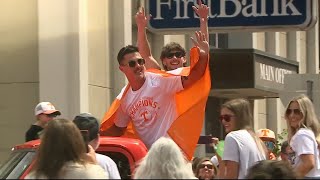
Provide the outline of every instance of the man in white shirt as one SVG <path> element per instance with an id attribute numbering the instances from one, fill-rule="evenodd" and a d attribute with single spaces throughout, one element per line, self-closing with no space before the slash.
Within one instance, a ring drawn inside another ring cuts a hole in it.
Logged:
<path id="1" fill-rule="evenodd" d="M 199 55 L 199 59 L 198 61 L 191 70 L 189 76 L 175 76 L 165 77 L 156 73 L 146 72 L 145 61 L 142 57 L 137 47 L 130 45 L 122 48 L 118 54 L 119 69 L 124 73 L 128 80 L 130 87 L 122 90 L 117 99 L 125 94 L 116 115 L 114 123 L 111 127 L 100 133 L 104 135 L 115 136 L 122 136 L 131 120 L 135 128 L 136 132 L 147 147 L 148 149 L 158 139 L 163 136 L 168 137 L 167 132 L 173 122 L 177 117 L 175 98 L 176 93 L 190 87 L 203 76 L 207 67 L 208 63 L 209 45 L 204 34 L 200 32 L 196 32 L 196 40 L 192 39 L 195 46 L 198 47 Z"/>
<path id="2" fill-rule="evenodd" d="M 99 137 L 100 139 L 99 131 L 100 127 L 98 121 L 95 117 L 88 113 L 83 113 L 76 116 L 73 121 L 77 126 L 80 130 L 87 130 L 88 132 L 88 143 L 96 150 L 99 146 Z M 96 153 L 96 159 L 98 163 L 109 175 L 110 179 L 121 179 L 116 163 L 109 157 L 105 155 Z"/>

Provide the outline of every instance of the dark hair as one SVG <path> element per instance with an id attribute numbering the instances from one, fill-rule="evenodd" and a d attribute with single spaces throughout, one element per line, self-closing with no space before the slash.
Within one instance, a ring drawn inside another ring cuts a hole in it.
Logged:
<path id="1" fill-rule="evenodd" d="M 82 158 L 83 154 L 86 153 L 85 143 L 79 129 L 77 127 L 71 120 L 61 119 L 57 119 L 49 122 L 47 127 L 44 130 L 43 136 L 41 138 L 41 143 L 37 152 L 37 155 L 33 171 L 35 171 L 36 178 L 43 174 L 50 179 L 55 179 L 59 178 L 58 175 L 64 164 L 71 161 L 82 164 L 85 164 L 85 162 Z"/>
<path id="2" fill-rule="evenodd" d="M 135 52 L 139 52 L 139 51 L 138 47 L 132 45 L 128 45 L 120 49 L 119 53 L 118 51 L 117 59 L 119 64 L 120 64 L 126 54 L 135 53 Z"/>
<path id="3" fill-rule="evenodd" d="M 160 57 L 161 61 L 162 62 L 162 61 L 168 54 L 169 53 L 175 50 L 178 51 L 182 52 L 184 57 L 186 54 L 186 50 L 179 44 L 175 42 L 171 42 L 171 43 L 165 45 L 162 49 Z M 162 63 L 162 64 L 163 66 L 166 71 L 168 70 L 166 66 Z M 188 65 L 185 62 L 183 65 L 184 67 Z"/>
<path id="4" fill-rule="evenodd" d="M 253 166 L 248 170 L 248 174 L 246 175 L 246 179 L 296 179 L 297 177 L 291 166 L 286 162 L 282 161 L 272 160 L 262 160 Z"/>
<path id="5" fill-rule="evenodd" d="M 73 121 L 77 126 L 80 130 L 88 130 L 89 137 L 89 141 L 91 141 L 97 138 L 99 133 L 99 125 L 98 121 L 95 117 L 88 113 L 83 113 L 76 116 Z"/>
<path id="6" fill-rule="evenodd" d="M 281 152 L 286 154 L 286 149 L 289 145 L 288 141 L 284 141 L 281 145 Z"/>

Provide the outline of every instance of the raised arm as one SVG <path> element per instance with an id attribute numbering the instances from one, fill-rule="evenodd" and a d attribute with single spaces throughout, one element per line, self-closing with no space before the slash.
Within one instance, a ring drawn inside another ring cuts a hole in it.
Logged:
<path id="1" fill-rule="evenodd" d="M 195 12 L 199 17 L 200 21 L 200 30 L 204 35 L 205 33 L 205 36 L 208 42 L 209 42 L 208 24 L 209 7 L 207 5 L 203 4 L 201 0 L 198 0 L 198 7 L 194 6 L 192 6 L 192 7 Z"/>
<path id="2" fill-rule="evenodd" d="M 145 65 L 146 69 L 150 69 L 153 68 L 157 69 L 161 69 L 159 64 L 158 63 L 154 58 L 151 53 L 150 46 L 148 41 L 146 32 L 147 24 L 150 18 L 150 15 L 148 16 L 145 15 L 145 12 L 144 7 L 141 7 L 137 13 L 136 12 L 135 18 L 138 30 L 137 33 L 137 45 L 139 49 L 139 51 L 141 55 L 145 60 L 146 61 Z"/>
<path id="3" fill-rule="evenodd" d="M 199 31 L 196 31 L 195 33 L 197 41 L 193 38 L 191 38 L 194 44 L 194 45 L 198 47 L 200 56 L 198 61 L 192 69 L 188 77 L 183 77 L 181 78 L 183 86 L 186 89 L 198 80 L 204 75 L 208 62 L 209 49 L 209 45 L 204 34 Z"/>

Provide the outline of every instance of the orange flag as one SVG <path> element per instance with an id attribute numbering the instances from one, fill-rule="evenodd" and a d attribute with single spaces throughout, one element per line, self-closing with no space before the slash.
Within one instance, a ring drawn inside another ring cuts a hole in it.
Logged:
<path id="1" fill-rule="evenodd" d="M 208 64 L 205 73 L 201 78 L 190 87 L 181 91 L 177 93 L 175 98 L 176 102 L 176 108 L 178 116 L 176 120 L 172 124 L 168 131 L 169 135 L 183 151 L 189 160 L 192 158 L 201 132 L 204 120 L 206 102 L 208 97 L 211 86 L 211 82 L 209 68 L 209 62 Z M 179 68 L 175 70 L 167 72 L 159 70 L 153 69 L 147 71 L 159 74 L 165 77 L 172 76 L 188 76 L 192 68 L 199 59 L 199 53 L 197 47 L 193 47 L 190 51 L 190 61 L 191 66 L 187 67 Z M 130 86 L 128 84 L 126 88 L 122 95 L 119 99 L 114 100 L 114 101 L 109 109 L 106 113 L 101 123 L 100 131 L 104 131 L 113 125 L 117 110 L 120 106 L 122 97 L 126 95 L 126 93 Z M 123 136 L 128 137 L 135 138 L 139 138 L 133 126 L 132 122 L 130 122 Z"/>

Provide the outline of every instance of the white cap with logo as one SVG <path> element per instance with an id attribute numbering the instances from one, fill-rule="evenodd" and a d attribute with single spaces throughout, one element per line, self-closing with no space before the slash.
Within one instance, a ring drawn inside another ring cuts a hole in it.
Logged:
<path id="1" fill-rule="evenodd" d="M 47 102 L 42 102 L 38 104 L 35 108 L 35 116 L 36 116 L 40 114 L 52 114 L 54 113 L 58 115 L 61 115 L 61 112 L 55 108 L 52 104 L 53 103 Z"/>

